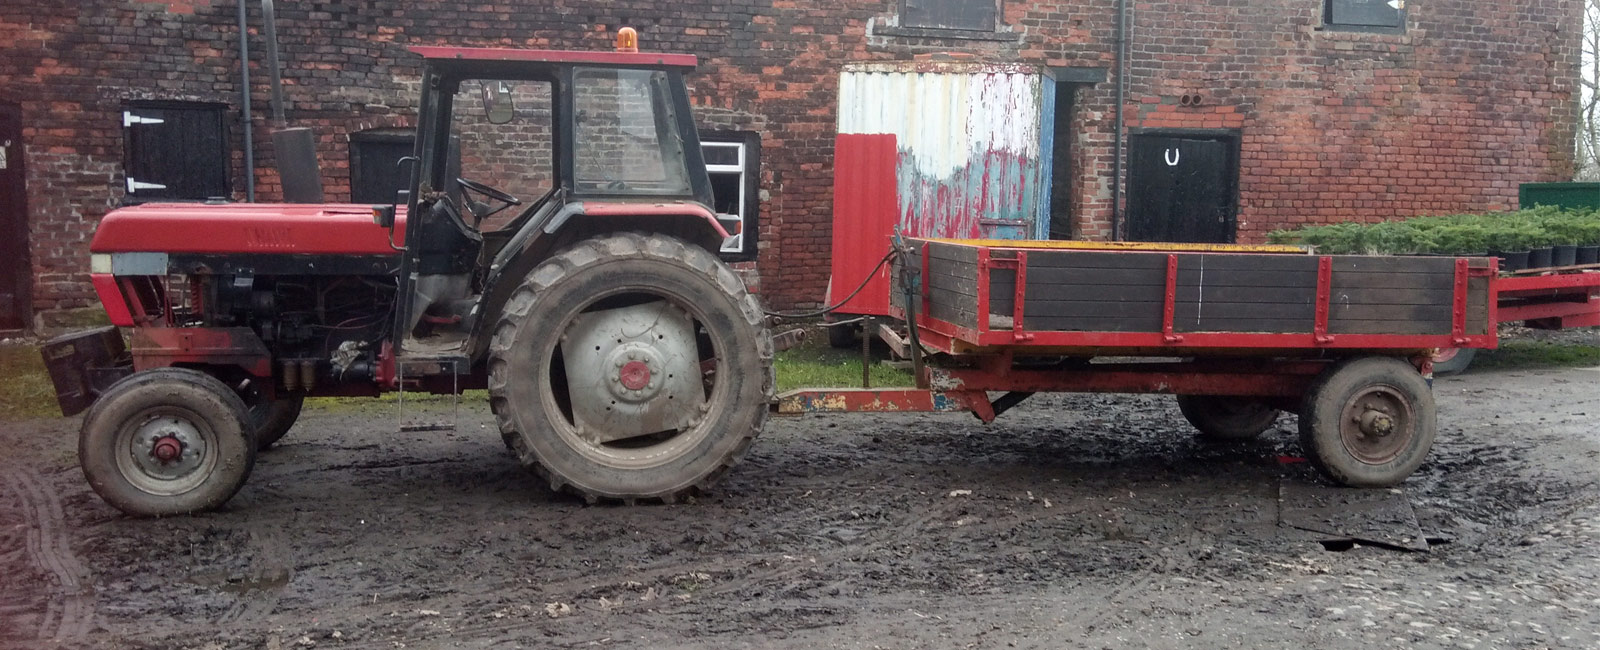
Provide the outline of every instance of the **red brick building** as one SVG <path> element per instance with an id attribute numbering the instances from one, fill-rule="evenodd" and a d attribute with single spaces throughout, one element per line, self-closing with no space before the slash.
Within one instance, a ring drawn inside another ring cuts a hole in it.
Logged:
<path id="1" fill-rule="evenodd" d="M 703 67 L 690 81 L 702 128 L 758 138 L 760 187 L 759 289 L 779 308 L 817 303 L 828 279 L 833 146 L 840 67 L 850 61 L 903 59 L 929 52 L 964 52 L 983 60 L 1049 66 L 1057 85 L 1053 220 L 1055 234 L 1080 238 L 1194 236 L 1189 226 L 1162 223 L 1165 201 L 1213 201 L 1226 239 L 1258 242 L 1269 230 L 1298 224 L 1514 207 L 1518 183 L 1571 179 L 1583 0 L 1241 0 L 871 1 L 715 0 L 535 0 L 482 3 L 331 0 L 277 3 L 277 25 L 290 126 L 314 126 L 329 200 L 363 200 L 361 160 L 399 142 L 412 124 L 418 68 L 406 45 L 427 44 L 606 49 L 617 26 L 637 27 L 645 49 L 698 54 Z M 0 330 L 95 303 L 88 281 L 87 241 L 100 215 L 125 201 L 168 192 L 242 199 L 251 173 L 259 201 L 276 199 L 260 2 L 249 1 L 255 170 L 245 168 L 237 3 L 228 1 L 46 0 L 0 6 L 0 217 L 0 313 Z M 1177 141 L 1202 145 L 1206 178 L 1158 178 Z M 1117 157 L 1118 79 L 1125 79 L 1125 158 Z M 153 166 L 182 177 L 153 192 L 139 174 Z M 1118 71 L 1119 6 L 1127 4 L 1125 76 Z M 169 121 L 171 135 L 153 143 L 138 127 L 150 119 Z"/>

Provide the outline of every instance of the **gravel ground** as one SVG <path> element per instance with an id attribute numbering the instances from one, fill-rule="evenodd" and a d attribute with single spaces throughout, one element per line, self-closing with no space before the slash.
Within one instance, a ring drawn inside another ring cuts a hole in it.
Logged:
<path id="1" fill-rule="evenodd" d="M 308 412 L 279 449 L 263 454 L 250 481 L 222 513 L 160 520 L 127 519 L 93 496 L 75 466 L 76 418 L 0 424 L 7 449 L 0 466 L 0 648 L 548 648 L 553 647 L 728 648 L 1134 648 L 1239 647 L 1590 648 L 1600 646 L 1600 368 L 1473 373 L 1436 382 L 1442 433 L 1431 460 L 1400 490 L 1359 493 L 1400 506 L 1433 545 L 1423 553 L 1337 540 L 1279 524 L 1292 493 L 1332 493 L 1300 459 L 1291 416 L 1257 442 L 1221 446 L 1196 439 L 1167 397 L 1055 396 L 1035 398 L 988 427 L 961 415 L 832 416 L 774 420 L 747 458 L 714 494 L 677 506 L 591 506 L 550 492 L 505 453 L 484 406 L 465 406 L 456 433 L 395 435 L 396 414 L 381 405 Z"/>

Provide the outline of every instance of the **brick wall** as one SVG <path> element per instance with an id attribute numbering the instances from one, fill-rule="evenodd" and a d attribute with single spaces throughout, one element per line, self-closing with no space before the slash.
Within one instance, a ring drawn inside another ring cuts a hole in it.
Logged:
<path id="1" fill-rule="evenodd" d="M 1128 111 L 1129 127 L 1237 129 L 1241 140 L 1240 240 L 1256 241 L 1273 228 L 1301 223 L 1503 208 L 1514 204 L 1517 183 L 1570 178 L 1581 0 L 1531 0 L 1515 3 L 1462 0 L 1412 0 L 1403 35 L 1319 30 L 1321 0 L 1143 1 L 1134 4 Z M 990 60 L 1112 68 L 1115 0 L 1004 2 L 1000 31 L 985 38 L 925 38 L 896 29 L 897 3 L 831 0 L 535 1 L 484 3 L 337 0 L 277 4 L 290 124 L 315 127 L 329 199 L 348 198 L 349 135 L 365 129 L 412 127 L 420 71 L 404 46 L 417 44 L 608 49 L 617 26 L 637 27 L 644 49 L 698 54 L 703 67 L 689 82 L 702 128 L 758 131 L 763 139 L 761 256 L 757 263 L 765 296 L 778 308 L 816 304 L 828 279 L 832 143 L 839 67 L 848 60 L 901 59 L 928 52 L 968 52 Z M 47 311 L 95 304 L 87 279 L 87 239 L 99 217 L 122 200 L 120 109 L 130 99 L 221 101 L 233 107 L 234 192 L 243 192 L 235 3 L 214 1 L 164 2 L 89 0 L 0 5 L 0 100 L 22 104 L 29 170 L 34 308 Z M 1114 84 L 1077 87 L 1072 105 L 1070 203 L 1055 208 L 1082 238 L 1106 238 L 1111 231 Z M 264 201 L 276 196 L 262 40 L 252 36 L 258 191 Z M 251 25 L 259 25 L 258 3 L 248 1 Z M 1177 101 L 1184 95 L 1203 97 L 1195 108 Z"/>

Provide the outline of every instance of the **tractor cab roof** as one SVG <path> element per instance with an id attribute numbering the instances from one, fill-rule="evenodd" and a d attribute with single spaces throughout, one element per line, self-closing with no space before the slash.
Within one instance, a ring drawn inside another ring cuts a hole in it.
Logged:
<path id="1" fill-rule="evenodd" d="M 599 51 L 543 50 L 500 48 L 471 48 L 440 46 L 411 46 L 408 50 L 425 58 L 431 66 L 454 67 L 458 65 L 481 67 L 499 67 L 510 65 L 547 64 L 552 67 L 569 66 L 595 66 L 631 68 L 677 69 L 685 72 L 693 70 L 697 64 L 696 55 L 640 52 Z"/>

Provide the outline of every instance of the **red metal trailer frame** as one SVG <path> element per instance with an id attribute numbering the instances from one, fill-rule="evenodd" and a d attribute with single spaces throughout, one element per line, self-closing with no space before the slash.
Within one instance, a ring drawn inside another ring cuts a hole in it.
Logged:
<path id="1" fill-rule="evenodd" d="M 1495 282 L 1498 298 L 1497 323 L 1526 322 L 1527 326 L 1543 329 L 1557 329 L 1600 326 L 1600 266 L 1567 268 L 1540 274 L 1516 274 L 1499 277 Z"/>

